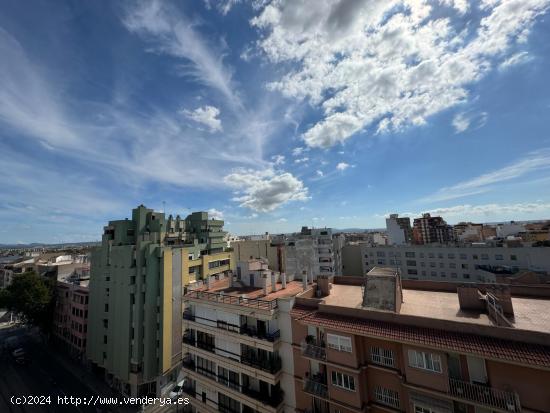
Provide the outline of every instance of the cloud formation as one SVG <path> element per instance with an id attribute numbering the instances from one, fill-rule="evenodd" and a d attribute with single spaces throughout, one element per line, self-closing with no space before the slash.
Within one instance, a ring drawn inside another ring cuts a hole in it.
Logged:
<path id="1" fill-rule="evenodd" d="M 221 121 L 218 117 L 220 114 L 220 110 L 213 106 L 205 105 L 207 106 L 200 107 L 192 111 L 186 109 L 182 110 L 182 114 L 193 121 L 203 125 L 207 127 L 211 133 L 223 131 Z"/>
<path id="2" fill-rule="evenodd" d="M 262 171 L 247 169 L 238 169 L 225 177 L 224 181 L 227 185 L 236 190 L 236 194 L 234 201 L 239 202 L 240 206 L 245 207 L 258 212 L 269 212 L 291 201 L 304 201 L 308 199 L 308 190 L 301 181 L 288 172 L 276 171 L 273 169 L 269 169 Z"/>
<path id="3" fill-rule="evenodd" d="M 516 44 L 524 42 L 537 17 L 548 10 L 550 0 L 488 0 L 470 8 L 467 0 L 441 0 L 445 8 L 437 9 L 427 0 L 377 0 L 369 1 L 347 0 L 278 0 L 268 1 L 251 23 L 263 35 L 258 46 L 270 61 L 288 69 L 281 78 L 270 83 L 268 88 L 279 91 L 286 97 L 307 101 L 322 110 L 322 117 L 304 132 L 302 137 L 307 146 L 326 148 L 345 141 L 360 131 L 369 130 L 375 133 L 401 130 L 408 125 L 424 125 L 430 116 L 468 100 L 468 86 L 478 81 L 499 63 L 510 58 Z"/>

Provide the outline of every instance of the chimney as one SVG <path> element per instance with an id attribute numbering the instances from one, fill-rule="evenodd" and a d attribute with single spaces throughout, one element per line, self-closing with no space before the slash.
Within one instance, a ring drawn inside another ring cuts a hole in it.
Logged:
<path id="1" fill-rule="evenodd" d="M 276 281 L 275 272 L 273 271 L 271 271 L 271 284 L 272 292 L 276 292 Z"/>
<path id="2" fill-rule="evenodd" d="M 317 278 L 317 285 L 321 292 L 321 296 L 325 297 L 329 295 L 330 293 L 330 281 L 328 276 L 324 275 L 318 275 Z"/>
<path id="3" fill-rule="evenodd" d="M 286 287 L 286 273 L 282 272 L 284 273 L 281 273 L 281 277 L 282 289 L 285 289 Z"/>

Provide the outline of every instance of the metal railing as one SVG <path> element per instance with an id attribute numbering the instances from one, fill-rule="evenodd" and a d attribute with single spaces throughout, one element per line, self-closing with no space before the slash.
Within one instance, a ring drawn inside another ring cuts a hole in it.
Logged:
<path id="1" fill-rule="evenodd" d="M 317 380 L 309 379 L 304 379 L 304 391 L 310 394 L 324 398 L 328 398 L 328 389 L 327 385 Z"/>
<path id="2" fill-rule="evenodd" d="M 247 352 L 243 352 L 241 359 L 241 363 L 265 371 L 269 373 L 274 374 L 278 372 L 282 369 L 282 359 L 278 356 L 274 356 L 270 358 L 265 359 L 259 358 L 253 353 Z"/>
<path id="3" fill-rule="evenodd" d="M 456 379 L 449 378 L 449 393 L 454 396 L 462 399 L 474 402 L 490 407 L 499 409 L 510 412 L 519 413 L 521 409 L 519 398 L 516 393 L 492 388 L 492 387 L 479 384 L 471 383 Z"/>
<path id="4" fill-rule="evenodd" d="M 301 351 L 303 356 L 320 360 L 326 360 L 326 349 L 324 344 L 316 341 L 307 342 L 303 341 L 301 345 Z"/>
<path id="5" fill-rule="evenodd" d="M 284 394 L 282 390 L 273 390 L 271 395 L 259 391 L 253 390 L 246 386 L 242 386 L 242 393 L 250 397 L 255 399 L 272 407 L 278 407 L 282 402 L 284 398 Z"/>
<path id="6" fill-rule="evenodd" d="M 267 332 L 260 332 L 257 327 L 253 326 L 249 326 L 245 324 L 245 325 L 241 326 L 241 334 L 245 334 L 247 335 L 256 337 L 260 339 L 266 340 L 270 342 L 276 342 L 280 337 L 280 330 L 277 330 L 271 333 Z"/>
<path id="7" fill-rule="evenodd" d="M 186 293 L 185 297 L 193 299 L 212 301 L 219 303 L 240 306 L 251 307 L 259 309 L 272 310 L 277 309 L 277 300 L 267 300 L 248 298 L 240 296 L 230 295 L 220 293 L 204 291 L 195 291 L 197 290 Z"/>

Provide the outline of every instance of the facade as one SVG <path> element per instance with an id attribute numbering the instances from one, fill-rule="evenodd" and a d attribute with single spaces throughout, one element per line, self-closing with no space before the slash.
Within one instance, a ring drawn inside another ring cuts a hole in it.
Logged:
<path id="1" fill-rule="evenodd" d="M 483 231 L 483 224 L 477 224 L 469 222 L 462 222 L 453 226 L 454 235 L 454 239 L 460 242 L 480 242 L 484 240 Z"/>
<path id="2" fill-rule="evenodd" d="M 287 281 L 285 275 L 269 270 L 266 261 L 252 259 L 237 263 L 236 276 L 210 282 L 201 288 L 191 288 L 184 297 L 185 304 L 183 346 L 184 357 L 182 375 L 185 380 L 184 392 L 190 399 L 193 412 L 275 413 L 280 412 L 294 413 L 294 384 L 290 321 L 290 313 L 294 300 L 294 296 L 303 290 L 301 282 Z"/>
<path id="3" fill-rule="evenodd" d="M 388 241 L 388 245 L 395 245 L 410 244 L 412 241 L 412 231 L 410 219 L 409 217 L 399 217 L 398 214 L 391 214 L 389 218 L 386 219 L 386 226 Z"/>
<path id="4" fill-rule="evenodd" d="M 300 233 L 294 234 L 288 237 L 285 242 L 286 264 L 286 274 L 297 279 L 301 279 L 304 274 L 311 278 L 315 279 L 318 275 L 334 275 L 335 271 L 334 262 L 334 246 L 332 234 L 332 230 L 329 228 L 318 229 L 303 227 Z"/>
<path id="5" fill-rule="evenodd" d="M 539 314 L 547 310 L 550 303 L 547 287 L 543 298 L 519 298 L 512 296 L 505 286 L 495 286 L 491 289 L 480 289 L 475 286 L 457 287 L 448 292 L 401 288 L 398 272 L 376 268 L 365 278 L 359 277 L 352 282 L 344 277 L 336 277 L 329 287 L 321 286 L 322 298 L 312 298 L 317 285 L 297 296 L 295 305 L 291 313 L 294 345 L 296 412 L 319 413 L 409 412 L 415 413 L 550 412 L 550 396 L 547 391 L 550 380 L 550 319 L 546 316 L 536 319 L 528 317 L 531 310 Z M 338 284 L 343 278 L 346 284 Z"/>
<path id="6" fill-rule="evenodd" d="M 234 265 L 238 262 L 247 260 L 253 258 L 264 258 L 268 260 L 269 269 L 280 272 L 285 272 L 286 261 L 285 260 L 285 250 L 283 242 L 279 242 L 269 239 L 263 239 L 261 240 L 241 240 L 230 242 L 230 246 L 232 250 L 232 261 Z"/>
<path id="7" fill-rule="evenodd" d="M 366 244 L 361 244 L 361 250 L 360 258 L 362 269 L 361 273 L 352 274 L 348 272 L 346 275 L 363 275 L 376 266 L 391 266 L 399 268 L 404 279 L 434 280 L 460 282 L 496 282 L 496 276 L 486 269 L 503 267 L 514 273 L 524 270 L 546 273 L 550 273 L 550 249 L 543 247 L 499 247 L 488 244 L 454 245 L 415 245 L 393 246 L 370 246 Z M 357 263 L 344 260 L 344 268 L 357 268 Z M 351 254 L 346 253 L 343 258 L 357 259 L 357 253 Z"/>
<path id="8" fill-rule="evenodd" d="M 163 395 L 168 392 L 177 378 L 182 358 L 181 341 L 184 285 L 201 284 L 204 279 L 230 272 L 230 253 L 225 251 L 223 221 L 209 219 L 206 212 L 193 213 L 184 219 L 170 217 L 166 220 L 164 213 L 156 212 L 141 205 L 132 211 L 132 219 L 112 221 L 105 227 L 101 246 L 92 252 L 87 350 L 87 356 L 97 370 L 104 373 L 108 383 L 125 394 L 134 396 Z"/>
<path id="9" fill-rule="evenodd" d="M 56 302 L 56 306 L 54 311 L 53 334 L 58 343 L 66 347 L 70 355 L 80 360 L 84 361 L 86 353 L 88 320 L 89 292 L 88 283 L 89 279 L 85 279 L 78 277 L 78 279 L 72 280 L 58 281 L 56 291 L 57 297 Z"/>
<path id="10" fill-rule="evenodd" d="M 425 213 L 421 218 L 415 218 L 413 225 L 413 242 L 416 244 L 422 244 L 439 243 L 444 244 L 454 240 L 454 236 L 452 226 L 448 225 L 442 217 L 432 217 L 429 213 Z"/>

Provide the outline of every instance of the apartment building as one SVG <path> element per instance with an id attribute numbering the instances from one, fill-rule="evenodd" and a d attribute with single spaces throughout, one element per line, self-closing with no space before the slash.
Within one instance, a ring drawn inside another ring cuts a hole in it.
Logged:
<path id="1" fill-rule="evenodd" d="M 276 240 L 272 240 L 270 236 L 264 236 L 266 239 L 245 239 L 230 242 L 230 247 L 232 250 L 232 259 L 233 265 L 240 261 L 244 261 L 253 258 L 265 258 L 268 262 L 269 269 L 280 272 L 285 272 L 286 263 L 285 254 L 284 242 Z"/>
<path id="2" fill-rule="evenodd" d="M 435 245 L 370 246 L 366 244 L 360 244 L 361 254 L 356 251 L 352 254 L 343 254 L 353 260 L 361 259 L 362 274 L 355 274 L 345 273 L 349 275 L 363 275 L 376 266 L 393 266 L 400 269 L 403 278 L 410 279 L 450 281 L 457 282 L 496 282 L 496 277 L 491 270 L 497 268 L 505 268 L 514 273 L 525 270 L 550 273 L 550 252 L 548 248 L 540 247 L 514 247 L 496 246 L 488 244 Z M 357 268 L 357 262 L 344 261 L 344 268 Z"/>
<path id="3" fill-rule="evenodd" d="M 296 297 L 296 303 L 291 313 L 295 367 L 296 412 L 311 413 L 409 412 L 414 413 L 550 412 L 550 319 L 547 314 L 550 303 L 550 290 L 533 288 L 529 293 L 543 297 L 514 297 L 507 286 L 478 287 L 451 285 L 447 292 L 402 287 L 398 272 L 390 268 L 375 268 L 365 277 L 337 277 L 331 278 L 319 277 L 316 284 Z M 408 285 L 425 282 L 408 281 Z"/>
<path id="4" fill-rule="evenodd" d="M 438 216 L 433 217 L 428 213 L 424 213 L 421 218 L 415 218 L 413 222 L 413 242 L 416 244 L 445 243 L 454 240 L 454 235 L 452 226 L 448 225 L 444 219 Z"/>
<path id="5" fill-rule="evenodd" d="M 410 244 L 412 241 L 412 231 L 410 219 L 409 217 L 399 217 L 398 214 L 391 214 L 389 218 L 386 219 L 386 225 L 388 244 L 391 245 L 395 245 Z"/>
<path id="6" fill-rule="evenodd" d="M 287 237 L 285 242 L 286 264 L 286 273 L 291 276 L 300 279 L 305 274 L 315 279 L 319 274 L 324 275 L 335 275 L 335 266 L 334 249 L 339 247 L 341 241 L 337 240 L 333 243 L 333 234 L 330 228 L 315 229 L 315 228 L 302 227 L 301 232 Z"/>
<path id="7" fill-rule="evenodd" d="M 55 340 L 67 349 L 68 354 L 81 361 L 85 361 L 87 341 L 87 337 L 89 296 L 89 276 L 82 276 L 83 274 L 71 279 L 59 280 L 56 287 L 56 293 L 57 297 L 53 320 L 53 335 Z"/>
<path id="8" fill-rule="evenodd" d="M 266 261 L 254 259 L 238 262 L 236 275 L 215 281 L 211 280 L 200 288 L 191 287 L 184 297 L 185 304 L 183 346 L 184 357 L 182 375 L 185 381 L 184 393 L 191 398 L 191 412 L 269 413 L 294 412 L 294 383 L 290 321 L 290 311 L 294 302 L 294 296 L 303 290 L 303 282 L 287 280 L 286 275 L 269 270 Z"/>
<path id="9" fill-rule="evenodd" d="M 453 226 L 454 235 L 454 239 L 460 242 L 480 242 L 484 240 L 483 233 L 484 224 L 479 224 L 468 222 L 461 222 Z"/>
<path id="10" fill-rule="evenodd" d="M 97 371 L 104 374 L 107 382 L 125 394 L 133 396 L 166 395 L 177 380 L 182 358 L 181 338 L 182 334 L 183 293 L 185 285 L 202 283 L 204 279 L 230 272 L 230 253 L 225 250 L 223 221 L 209 219 L 207 212 L 196 212 L 183 219 L 179 217 L 166 219 L 164 213 L 156 212 L 141 205 L 132 211 L 132 219 L 112 221 L 105 227 L 101 246 L 93 251 L 91 261 L 90 297 L 87 348 L 87 356 Z"/>

